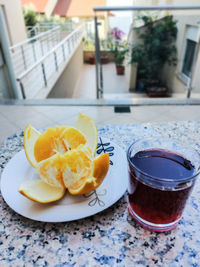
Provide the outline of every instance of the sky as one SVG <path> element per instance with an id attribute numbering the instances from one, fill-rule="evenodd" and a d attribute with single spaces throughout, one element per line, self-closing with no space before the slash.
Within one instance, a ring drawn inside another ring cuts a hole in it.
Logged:
<path id="1" fill-rule="evenodd" d="M 132 21 L 132 12 L 126 11 L 122 11 L 124 12 L 116 11 L 118 12 L 111 11 L 115 16 L 109 18 L 109 23 L 111 28 L 117 27 L 125 32 L 125 33 L 127 36 L 130 28 L 130 25 Z M 133 4 L 133 0 L 107 0 L 107 6 L 130 6 Z"/>
<path id="2" fill-rule="evenodd" d="M 107 0 L 107 6 L 132 6 L 133 2 L 133 0 Z M 118 15 L 116 16 L 123 16 L 121 17 L 128 16 L 130 17 L 131 16 L 131 12 L 127 11 L 119 11 L 115 12 L 111 12 Z"/>

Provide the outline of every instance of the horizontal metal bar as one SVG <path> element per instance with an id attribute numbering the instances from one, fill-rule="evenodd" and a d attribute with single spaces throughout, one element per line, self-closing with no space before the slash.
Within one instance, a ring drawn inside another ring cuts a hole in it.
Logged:
<path id="1" fill-rule="evenodd" d="M 79 99 L 66 98 L 60 99 L 52 98 L 46 99 L 32 99 L 22 100 L 8 99 L 0 100 L 0 105 L 15 105 L 38 106 L 44 105 L 53 106 L 106 106 L 128 106 L 126 105 L 135 106 L 161 106 L 165 105 L 170 106 L 176 105 L 174 106 L 181 105 L 196 105 L 200 106 L 200 99 L 185 99 L 181 98 L 177 99 L 173 98 L 158 98 L 154 99 L 150 98 L 145 98 L 137 99 L 139 98 L 127 99 L 117 99 L 113 100 L 105 99 L 83 99 L 79 98 Z"/>
<path id="2" fill-rule="evenodd" d="M 200 5 L 152 5 L 136 6 L 132 5 L 133 6 L 102 6 L 100 7 L 96 6 L 92 9 L 97 12 L 100 11 L 128 11 L 145 10 L 189 10 L 200 9 Z"/>
<path id="3" fill-rule="evenodd" d="M 44 56 L 40 58 L 37 62 L 20 75 L 16 78 L 21 79 L 25 76 L 30 72 L 43 61 L 51 54 L 55 51 L 60 47 L 68 40 L 77 32 L 80 30 L 83 25 L 82 25 L 77 28 L 77 29 L 72 32 L 65 38 L 60 42 Z"/>

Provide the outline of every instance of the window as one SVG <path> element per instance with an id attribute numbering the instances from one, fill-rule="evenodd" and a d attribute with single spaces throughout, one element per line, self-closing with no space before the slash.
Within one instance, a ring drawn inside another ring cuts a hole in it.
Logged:
<path id="1" fill-rule="evenodd" d="M 189 39 L 187 39 L 186 42 L 186 46 L 184 58 L 183 63 L 182 69 L 182 73 L 186 75 L 187 77 L 191 77 L 192 67 L 193 62 L 195 53 L 195 50 L 197 43 Z"/>
<path id="2" fill-rule="evenodd" d="M 196 55 L 197 45 L 199 41 L 199 35 L 200 33 L 198 27 L 194 26 L 189 26 L 189 24 L 186 28 L 185 45 L 184 53 L 183 54 L 182 61 L 181 72 L 179 76 L 184 83 L 187 84 L 192 75 L 192 70 L 194 59 Z"/>

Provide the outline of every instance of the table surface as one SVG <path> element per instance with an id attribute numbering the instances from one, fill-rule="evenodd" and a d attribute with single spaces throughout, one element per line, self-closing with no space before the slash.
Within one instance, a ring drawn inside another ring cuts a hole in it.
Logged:
<path id="1" fill-rule="evenodd" d="M 0 266 L 110 266 L 168 266 L 172 267 L 177 266 L 199 266 L 200 260 L 200 241 L 199 237 L 200 223 L 200 182 L 197 178 L 197 181 L 187 204 L 182 218 L 176 229 L 163 233 L 157 233 L 146 230 L 141 227 L 128 215 L 126 194 L 116 203 L 111 207 L 100 213 L 87 218 L 76 221 L 63 223 L 50 223 L 38 222 L 27 219 L 17 214 L 9 208 L 0 194 Z M 114 125 L 107 125 L 98 129 L 100 136 L 108 138 L 116 143 L 125 150 L 136 139 L 150 136 L 161 135 L 167 137 L 177 138 L 184 143 L 189 143 L 200 152 L 200 121 L 184 121 L 182 122 L 174 122 L 138 124 Z M 7 162 L 19 151 L 23 148 L 23 132 L 8 138 L 0 148 L 0 167 L 2 172 Z"/>

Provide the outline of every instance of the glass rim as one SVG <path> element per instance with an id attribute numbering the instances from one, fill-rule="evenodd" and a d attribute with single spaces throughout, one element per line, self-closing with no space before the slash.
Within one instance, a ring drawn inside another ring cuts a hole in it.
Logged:
<path id="1" fill-rule="evenodd" d="M 173 179 L 161 178 L 154 176 L 150 175 L 134 165 L 131 161 L 130 158 L 130 151 L 133 145 L 142 141 L 149 140 L 154 140 L 157 138 L 155 137 L 146 137 L 148 138 L 138 139 L 132 143 L 131 144 L 128 149 L 126 155 L 127 155 L 128 163 L 141 174 L 145 175 L 147 177 L 152 180 L 161 182 L 174 183 L 174 181 Z M 199 166 L 196 173 L 189 177 L 177 180 L 177 182 L 186 182 L 195 179 L 200 173 L 200 154 L 194 147 L 190 147 L 190 149 L 194 150 L 199 156 Z M 165 141 L 166 140 L 173 142 L 173 141 L 179 144 L 183 147 L 187 147 L 187 145 L 182 145 L 179 140 L 178 140 L 174 138 L 166 138 L 162 136 L 156 136 L 161 140 Z M 174 152 L 173 151 L 169 149 L 168 151 L 170 152 Z M 161 149 L 163 148 L 161 147 L 159 148 Z M 158 148 L 160 147 L 156 147 Z M 180 153 L 179 155 L 181 155 Z"/>

